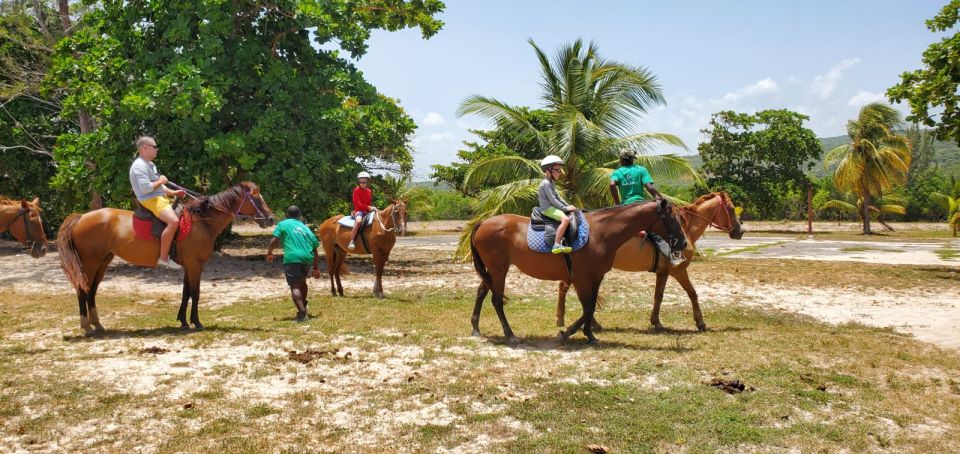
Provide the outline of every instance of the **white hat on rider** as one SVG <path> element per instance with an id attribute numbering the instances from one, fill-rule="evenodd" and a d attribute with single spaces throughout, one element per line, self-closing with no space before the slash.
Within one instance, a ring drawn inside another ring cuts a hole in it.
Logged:
<path id="1" fill-rule="evenodd" d="M 554 164 L 559 164 L 563 165 L 564 163 L 563 159 L 558 156 L 554 155 L 549 155 L 542 159 L 540 165 L 542 169 L 544 169 Z"/>
<path id="2" fill-rule="evenodd" d="M 367 172 L 365 171 L 361 171 L 357 176 L 358 179 L 363 178 L 371 179 L 371 175 Z"/>

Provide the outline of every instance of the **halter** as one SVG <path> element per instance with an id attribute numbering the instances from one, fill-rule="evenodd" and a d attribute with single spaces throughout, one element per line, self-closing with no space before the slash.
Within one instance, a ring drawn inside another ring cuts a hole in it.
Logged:
<path id="1" fill-rule="evenodd" d="M 268 218 L 261 209 L 255 202 L 251 193 L 249 189 L 244 188 L 243 192 L 245 197 L 244 200 L 249 202 L 253 206 L 257 213 L 257 216 L 253 216 L 243 215 L 239 213 L 243 205 L 243 201 L 239 204 L 234 214 L 237 219 L 267 220 Z"/>
<path id="2" fill-rule="evenodd" d="M 698 215 L 687 207 L 683 210 L 685 214 L 701 219 L 708 222 L 708 226 L 716 228 L 726 233 L 730 233 L 734 230 L 732 226 L 733 222 L 727 209 L 726 202 L 720 194 L 715 194 L 714 197 L 721 197 L 721 202 L 717 204 L 717 205 L 713 214 L 709 219 L 703 216 Z M 728 227 L 721 227 L 715 219 L 717 218 L 720 212 L 722 212 L 726 218 Z"/>
<path id="3" fill-rule="evenodd" d="M 12 218 L 10 222 L 5 226 L 4 230 L 8 230 L 11 225 L 20 217 L 24 218 L 23 219 L 24 229 L 26 238 L 25 242 L 27 246 L 32 248 L 35 241 L 33 240 L 31 232 L 29 228 L 27 212 L 29 214 L 29 210 L 21 207 L 18 211 L 17 215 Z"/>

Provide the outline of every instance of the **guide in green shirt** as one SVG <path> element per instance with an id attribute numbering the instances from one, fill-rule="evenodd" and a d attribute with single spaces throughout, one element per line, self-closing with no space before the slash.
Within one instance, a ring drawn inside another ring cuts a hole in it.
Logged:
<path id="1" fill-rule="evenodd" d="M 635 156 L 632 150 L 625 150 L 620 153 L 620 167 L 611 174 L 610 191 L 616 205 L 627 204 L 645 201 L 645 195 L 644 190 L 649 191 L 654 198 L 661 198 L 660 194 L 654 186 L 652 178 L 646 168 L 634 163 Z"/>
<path id="2" fill-rule="evenodd" d="M 291 295 L 297 310 L 296 322 L 302 322 L 308 320 L 308 304 L 307 297 L 308 287 L 306 282 L 309 264 L 313 262 L 313 269 L 312 276 L 316 279 L 320 278 L 319 269 L 319 256 L 317 252 L 319 242 L 310 228 L 300 221 L 301 212 L 297 206 L 291 204 L 286 213 L 287 219 L 278 223 L 273 233 L 273 238 L 268 246 L 266 258 L 269 263 L 273 261 L 273 249 L 281 245 L 284 252 L 283 263 L 284 276 L 291 290 Z"/>

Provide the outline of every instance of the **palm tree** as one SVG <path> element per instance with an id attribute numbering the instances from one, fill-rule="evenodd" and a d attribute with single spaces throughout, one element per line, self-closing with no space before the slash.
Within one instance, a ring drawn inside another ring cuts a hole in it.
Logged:
<path id="1" fill-rule="evenodd" d="M 869 213 L 888 230 L 893 231 L 893 228 L 884 222 L 883 216 L 893 214 L 906 215 L 905 199 L 895 194 L 888 194 L 873 200 L 871 205 L 868 208 Z M 852 192 L 847 192 L 842 199 L 835 199 L 827 201 L 821 206 L 820 211 L 830 210 L 834 210 L 847 215 L 860 217 L 862 223 L 864 212 L 862 199 L 856 194 Z"/>
<path id="2" fill-rule="evenodd" d="M 931 196 L 939 201 L 942 205 L 945 211 L 948 225 L 950 225 L 952 230 L 952 236 L 957 237 L 958 228 L 960 228 L 960 182 L 954 186 L 954 195 L 949 195 L 936 192 L 932 193 Z"/>
<path id="3" fill-rule="evenodd" d="M 635 121 L 651 107 L 665 104 L 657 78 L 646 69 L 602 58 L 593 43 L 585 47 L 581 40 L 562 47 L 552 60 L 533 42 L 529 40 L 541 65 L 543 109 L 548 112 L 547 129 L 538 129 L 529 120 L 523 107 L 513 106 L 493 98 L 473 95 L 462 101 L 457 115 L 477 114 L 492 120 L 504 131 L 535 151 L 537 156 L 558 155 L 565 161 L 566 180 L 557 188 L 567 200 L 579 207 L 597 207 L 612 204 L 608 189 L 610 175 L 616 166 L 618 151 L 630 148 L 638 153 L 637 163 L 646 166 L 656 178 L 690 177 L 699 181 L 699 176 L 687 160 L 675 155 L 650 155 L 655 143 L 687 148 L 675 135 L 659 133 L 634 133 Z M 537 187 L 543 176 L 538 161 L 516 156 L 498 156 L 476 162 L 467 172 L 464 187 L 488 187 L 480 193 L 475 206 L 477 215 L 470 223 L 501 213 L 528 214 L 537 202 Z"/>
<path id="4" fill-rule="evenodd" d="M 825 158 L 825 165 L 829 166 L 833 163 L 839 161 L 834 176 L 834 181 L 839 190 L 854 192 L 858 196 L 864 234 L 872 234 L 870 223 L 871 218 L 870 213 L 874 199 L 880 198 L 896 184 L 905 183 L 910 166 L 911 152 L 908 140 L 894 131 L 901 123 L 900 114 L 890 106 L 880 103 L 871 103 L 862 108 L 857 119 L 848 121 L 847 131 L 852 143 L 839 146 L 830 151 Z"/>

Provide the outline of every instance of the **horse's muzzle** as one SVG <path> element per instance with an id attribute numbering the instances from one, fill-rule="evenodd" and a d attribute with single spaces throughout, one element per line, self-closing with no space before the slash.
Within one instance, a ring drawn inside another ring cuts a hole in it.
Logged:
<path id="1" fill-rule="evenodd" d="M 30 253 L 31 257 L 36 258 L 40 258 L 46 255 L 46 245 L 39 242 L 33 242 L 33 243 L 30 249 Z"/>
<path id="2" fill-rule="evenodd" d="M 259 219 L 257 220 L 258 224 L 261 228 L 264 228 L 272 226 L 275 224 L 275 219 L 272 215 L 271 217 L 264 219 Z"/>
<path id="3" fill-rule="evenodd" d="M 733 230 L 729 233 L 729 237 L 732 239 L 738 240 L 742 238 L 745 232 L 745 230 L 741 228 L 737 228 L 739 229 Z"/>

